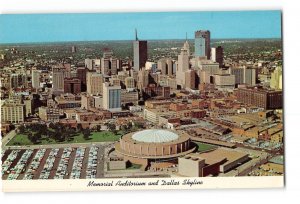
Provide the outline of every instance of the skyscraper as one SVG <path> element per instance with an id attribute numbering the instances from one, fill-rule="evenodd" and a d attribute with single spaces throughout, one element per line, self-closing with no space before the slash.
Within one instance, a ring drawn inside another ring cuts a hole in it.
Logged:
<path id="1" fill-rule="evenodd" d="M 76 46 L 72 46 L 71 51 L 72 53 L 76 53 L 77 51 L 77 47 Z"/>
<path id="2" fill-rule="evenodd" d="M 159 71 L 160 69 L 163 75 L 167 75 L 172 76 L 173 74 L 173 62 L 171 58 L 163 58 L 159 60 L 158 60 L 157 64 Z"/>
<path id="3" fill-rule="evenodd" d="M 107 110 L 114 111 L 121 111 L 121 86 L 113 86 L 106 82 L 107 83 L 103 83 L 103 108 Z"/>
<path id="4" fill-rule="evenodd" d="M 26 87 L 27 87 L 27 79 L 26 74 L 22 74 L 22 73 L 20 74 L 11 74 L 10 77 L 10 88 Z"/>
<path id="5" fill-rule="evenodd" d="M 78 67 L 76 71 L 77 71 L 77 78 L 79 78 L 81 82 L 81 91 L 85 92 L 86 90 L 86 80 L 87 76 L 86 78 L 87 73 L 87 69 L 84 67 Z"/>
<path id="6" fill-rule="evenodd" d="M 200 30 L 195 32 L 195 54 L 194 52 L 195 57 L 202 57 L 206 56 L 208 60 L 209 58 L 210 60 L 210 31 L 206 30 Z"/>
<path id="7" fill-rule="evenodd" d="M 147 51 L 147 41 L 143 41 L 139 40 L 137 35 L 137 31 L 135 29 L 135 41 L 133 41 L 133 47 L 134 63 L 134 67 L 133 65 L 134 70 L 138 71 L 139 70 L 143 67 L 145 67 L 145 62 L 146 64 L 148 54 Z"/>
<path id="8" fill-rule="evenodd" d="M 230 68 L 230 74 L 234 75 L 235 77 L 235 82 L 236 86 L 238 84 L 243 84 L 244 82 L 244 71 L 245 71 L 244 69 L 239 67 L 238 68 L 234 67 L 236 68 Z"/>
<path id="9" fill-rule="evenodd" d="M 183 48 L 188 51 L 188 55 L 190 56 L 190 47 L 188 42 L 187 33 L 186 34 L 186 40 L 184 44 Z"/>
<path id="10" fill-rule="evenodd" d="M 224 55 L 223 51 L 223 47 L 219 46 L 215 48 L 211 48 L 211 60 L 215 62 L 219 63 L 219 66 L 222 67 L 224 62 L 223 61 Z"/>
<path id="11" fill-rule="evenodd" d="M 64 93 L 66 93 L 79 94 L 81 91 L 81 82 L 79 78 L 65 78 L 64 81 Z"/>
<path id="12" fill-rule="evenodd" d="M 52 72 L 52 78 L 53 76 L 52 81 L 53 81 L 52 83 L 52 87 L 54 92 L 63 92 L 64 90 L 64 69 L 57 68 L 53 67 Z"/>
<path id="13" fill-rule="evenodd" d="M 198 83 L 196 83 L 196 75 L 197 75 L 195 70 L 189 70 L 185 72 L 185 82 L 186 88 L 193 89 L 193 90 L 197 88 L 195 87 L 198 87 Z"/>
<path id="14" fill-rule="evenodd" d="M 181 48 L 181 52 L 179 56 L 178 54 L 178 62 L 176 72 L 176 81 L 177 85 L 180 85 L 182 89 L 183 88 L 185 87 L 185 72 L 189 70 L 189 65 L 190 67 L 189 60 L 189 50 L 186 49 L 186 46 L 183 46 L 182 50 Z"/>
<path id="15" fill-rule="evenodd" d="M 32 70 L 32 80 L 31 78 L 32 84 L 32 88 L 38 89 L 40 86 L 40 71 L 38 70 Z"/>
<path id="16" fill-rule="evenodd" d="M 138 87 L 140 90 L 148 86 L 149 84 L 149 70 L 141 69 L 143 70 L 138 71 Z"/>
<path id="17" fill-rule="evenodd" d="M 87 84 L 87 93 L 93 95 L 95 95 L 102 94 L 103 90 L 103 78 L 102 74 L 101 74 L 94 72 L 87 72 L 87 76 L 86 80 Z"/>
<path id="18" fill-rule="evenodd" d="M 244 67 L 244 83 L 248 85 L 252 86 L 256 85 L 257 77 L 257 73 L 255 68 L 248 68 Z"/>
<path id="19" fill-rule="evenodd" d="M 126 77 L 125 80 L 125 85 L 127 90 L 131 90 L 135 89 L 135 81 L 133 77 Z"/>
<path id="20" fill-rule="evenodd" d="M 276 68 L 272 74 L 271 73 L 270 87 L 274 89 L 280 89 L 281 91 L 282 87 L 282 67 L 280 66 L 281 67 L 276 67 Z"/>

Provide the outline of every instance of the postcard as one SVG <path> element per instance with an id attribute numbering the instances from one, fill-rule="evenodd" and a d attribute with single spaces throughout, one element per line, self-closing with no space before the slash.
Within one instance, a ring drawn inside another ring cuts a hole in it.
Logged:
<path id="1" fill-rule="evenodd" d="M 1 167 L 3 192 L 35 191 L 91 191 L 114 190 L 246 188 L 280 188 L 284 186 L 283 79 L 283 53 L 281 11 L 277 10 L 254 11 L 216 11 L 108 13 L 49 14 L 0 14 L 1 133 Z"/>

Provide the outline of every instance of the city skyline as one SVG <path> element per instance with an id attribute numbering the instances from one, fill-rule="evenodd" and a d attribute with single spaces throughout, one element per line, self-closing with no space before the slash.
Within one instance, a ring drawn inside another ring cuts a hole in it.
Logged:
<path id="1" fill-rule="evenodd" d="M 29 45 L 12 44 L 1 46 L 0 61 L 1 98 L 2 178 L 6 183 L 12 180 L 92 179 L 151 178 L 173 179 L 202 177 L 277 176 L 283 184 L 285 171 L 284 166 L 283 69 L 282 39 L 272 40 L 267 39 L 251 40 L 221 40 L 211 43 L 211 38 L 221 36 L 220 29 L 225 36 L 255 36 L 258 32 L 263 37 L 276 32 L 264 24 L 263 30 L 256 30 L 261 24 L 259 18 L 251 18 L 253 12 L 243 12 L 233 20 L 222 18 L 223 12 L 208 12 L 206 18 L 222 24 L 218 25 L 208 20 L 209 25 L 199 24 L 200 13 L 193 12 L 184 17 L 185 13 L 113 14 L 99 14 L 102 18 L 102 24 L 95 18 L 96 23 L 88 21 L 90 14 L 86 14 L 87 26 L 82 26 L 75 14 L 68 15 L 69 22 L 54 20 L 52 15 L 45 17 L 46 21 L 42 22 L 33 15 L 43 26 L 38 28 L 34 23 L 27 29 L 30 23 L 29 19 L 17 19 L 25 32 L 20 31 L 23 37 L 37 37 L 29 34 L 33 31 L 38 35 L 42 32 L 46 37 L 54 34 L 69 34 L 67 40 L 75 40 L 69 35 L 81 34 L 83 39 L 98 31 L 99 39 L 105 30 L 109 39 L 116 37 L 131 38 L 126 41 L 67 43 L 33 43 Z M 158 40 L 149 43 L 149 38 L 156 36 L 175 38 L 188 32 L 189 36 L 184 35 L 182 40 Z M 269 23 L 274 23 L 265 12 L 261 12 Z M 117 19 L 111 20 L 112 16 L 126 18 L 121 21 Z M 50 18 L 55 28 L 46 23 Z M 20 28 L 7 20 L 7 25 Z M 241 25 L 235 22 L 248 18 Z M 144 22 L 143 30 L 137 22 Z M 187 38 L 194 38 L 194 42 L 188 41 Z M 229 14 L 232 18 L 237 12 Z M 103 15 L 111 16 L 104 19 Z"/>
<path id="2" fill-rule="evenodd" d="M 108 13 L 94 14 L 90 13 L 74 14 L 6 14 L 0 15 L 0 28 L 2 31 L 0 34 L 0 44 L 51 42 L 102 41 L 134 40 L 134 31 L 137 29 L 140 40 L 184 39 L 188 33 L 188 39 L 193 39 L 194 31 L 200 29 L 209 30 L 213 33 L 211 39 L 234 39 L 281 38 L 281 11 L 275 10 L 273 11 L 217 11 L 209 12 L 205 11 L 201 12 L 172 12 L 128 13 Z M 110 22 L 114 22 L 113 28 Z M 159 20 L 160 24 L 156 24 Z"/>

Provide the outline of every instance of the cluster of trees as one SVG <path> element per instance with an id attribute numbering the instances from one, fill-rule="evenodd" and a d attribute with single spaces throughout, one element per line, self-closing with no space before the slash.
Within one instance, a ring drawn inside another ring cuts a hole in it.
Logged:
<path id="1" fill-rule="evenodd" d="M 58 142 L 71 141 L 77 132 L 77 130 L 68 126 L 63 125 L 59 123 L 50 123 L 48 128 L 46 124 L 34 124 L 26 125 L 26 127 L 22 124 L 19 128 L 19 133 L 21 134 L 25 134 L 27 135 L 29 140 L 34 144 L 36 144 L 40 143 L 42 138 L 48 139 L 52 139 Z M 87 134 L 89 130 L 83 135 L 88 135 L 91 133 Z"/>
<path id="2" fill-rule="evenodd" d="M 26 125 L 26 127 L 23 125 L 22 124 L 19 128 L 19 133 L 22 134 L 27 134 L 29 140 L 34 144 L 35 144 L 39 143 L 42 137 L 42 135 L 47 135 L 47 131 L 48 129 L 46 125 L 44 124 L 29 124 L 31 125 Z"/>

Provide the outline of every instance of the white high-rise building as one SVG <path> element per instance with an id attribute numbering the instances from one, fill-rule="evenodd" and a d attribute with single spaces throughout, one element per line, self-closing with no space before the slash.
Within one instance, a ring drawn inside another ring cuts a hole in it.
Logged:
<path id="1" fill-rule="evenodd" d="M 178 54 L 178 59 L 176 73 L 176 83 L 182 87 L 180 88 L 185 88 L 185 72 L 189 70 L 190 63 L 189 62 L 189 52 L 188 48 L 190 48 L 185 44 L 188 42 L 186 42 L 181 50 L 181 52 L 179 56 Z"/>
<path id="2" fill-rule="evenodd" d="M 40 73 L 42 73 L 38 70 L 32 70 L 32 87 L 36 89 L 40 88 Z"/>
<path id="3" fill-rule="evenodd" d="M 25 114 L 25 105 L 20 103 L 20 101 L 18 100 L 8 99 L 6 100 L 1 102 L 1 123 L 8 122 L 15 123 L 19 123 L 24 122 Z"/>
<path id="4" fill-rule="evenodd" d="M 110 111 L 121 111 L 121 86 L 113 86 L 106 82 L 107 83 L 103 83 L 103 108 Z"/>
<path id="5" fill-rule="evenodd" d="M 271 75 L 270 86 L 271 88 L 276 89 L 282 89 L 282 67 L 277 67 Z"/>
<path id="6" fill-rule="evenodd" d="M 54 92 L 64 92 L 64 71 L 65 73 L 64 69 L 57 68 L 53 68 L 52 73 L 52 87 Z"/>

